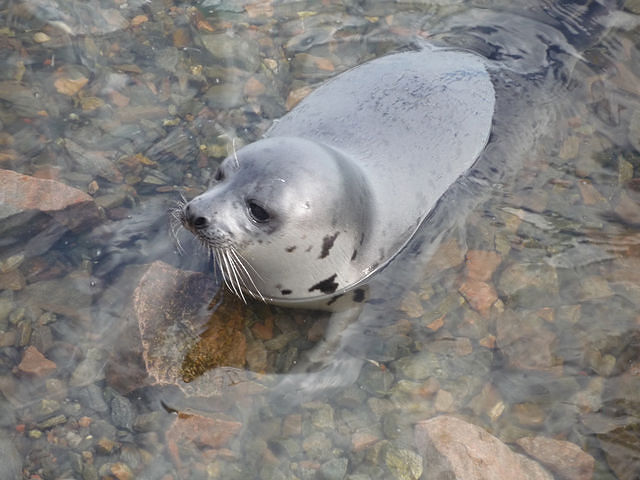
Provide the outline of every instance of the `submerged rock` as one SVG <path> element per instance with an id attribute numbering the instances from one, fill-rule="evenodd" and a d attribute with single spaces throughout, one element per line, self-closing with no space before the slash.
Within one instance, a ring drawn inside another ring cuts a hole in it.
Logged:
<path id="1" fill-rule="evenodd" d="M 425 474 L 422 478 L 431 479 L 448 478 L 460 480 L 474 479 L 479 480 L 507 480 L 518 478 L 533 480 L 553 480 L 552 476 L 536 462 L 520 454 L 514 452 L 505 444 L 482 428 L 448 414 L 417 423 L 414 433 L 416 445 L 425 462 Z"/>
<path id="2" fill-rule="evenodd" d="M 588 480 L 593 477 L 595 460 L 592 456 L 585 452 L 578 446 L 570 442 L 539 436 L 537 437 L 526 437 L 519 439 L 516 443 L 523 448 L 525 452 L 545 465 L 561 479 L 572 480 Z"/>

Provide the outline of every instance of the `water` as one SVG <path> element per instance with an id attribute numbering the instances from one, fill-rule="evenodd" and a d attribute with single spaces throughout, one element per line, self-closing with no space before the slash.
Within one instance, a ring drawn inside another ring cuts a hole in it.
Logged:
<path id="1" fill-rule="evenodd" d="M 515 441 L 536 435 L 570 442 L 594 459 L 593 479 L 631 479 L 640 476 L 639 259 L 640 96 L 637 1 L 604 17 L 593 14 L 588 32 L 576 30 L 568 7 L 551 10 L 561 21 L 552 21 L 530 2 L 262 2 L 53 2 L 22 1 L 3 4 L 0 58 L 0 168 L 57 183 L 36 182 L 4 172 L 0 180 L 22 188 L 3 192 L 0 250 L 0 449 L 2 478 L 347 478 L 417 478 L 422 461 L 414 439 L 414 423 L 442 414 L 457 414 L 483 427 L 518 452 Z M 314 85 L 368 59 L 426 41 L 474 48 L 507 68 L 497 79 L 499 105 L 494 138 L 472 174 L 450 193 L 417 239 L 370 285 L 368 302 L 352 324 L 331 329 L 326 314 L 241 304 L 225 294 L 206 309 L 218 287 L 203 251 L 183 234 L 181 256 L 169 235 L 167 210 L 183 195 L 189 199 L 204 189 L 220 160 L 235 148 L 254 140 Z M 61 214 L 53 193 L 73 204 Z M 63 189 L 60 183 L 91 194 L 91 199 Z M 438 466 L 424 463 L 425 478 Z"/>

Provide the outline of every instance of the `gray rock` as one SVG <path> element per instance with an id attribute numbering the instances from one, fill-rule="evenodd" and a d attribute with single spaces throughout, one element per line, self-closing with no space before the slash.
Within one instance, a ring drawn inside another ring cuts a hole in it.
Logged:
<path id="1" fill-rule="evenodd" d="M 321 467 L 319 472 L 322 479 L 327 480 L 341 480 L 345 478 L 347 470 L 348 464 L 347 458 L 341 457 L 326 461 Z"/>
<path id="2" fill-rule="evenodd" d="M 108 406 L 104 399 L 104 397 L 101 388 L 95 384 L 91 384 L 84 388 L 81 388 L 77 393 L 76 397 L 84 407 L 89 408 L 97 412 L 104 412 L 108 411 Z"/>
<path id="3" fill-rule="evenodd" d="M 133 423 L 135 416 L 135 412 L 133 406 L 129 400 L 122 396 L 116 394 L 111 402 L 111 418 L 115 426 L 131 431 L 133 428 Z"/>
<path id="4" fill-rule="evenodd" d="M 3 432 L 0 436 L 0 478 L 8 480 L 18 480 L 22 478 L 22 460 L 21 456 L 11 440 L 8 438 L 6 432 Z"/>

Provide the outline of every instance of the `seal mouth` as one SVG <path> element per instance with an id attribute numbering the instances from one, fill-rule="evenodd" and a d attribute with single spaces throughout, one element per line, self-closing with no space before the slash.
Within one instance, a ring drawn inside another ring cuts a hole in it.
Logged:
<path id="1" fill-rule="evenodd" d="M 197 238 L 213 260 L 219 272 L 226 287 L 246 303 L 245 293 L 256 299 L 260 300 L 266 303 L 266 299 L 257 287 L 254 277 L 261 278 L 259 274 L 246 258 L 242 256 L 228 239 L 219 239 L 207 235 L 206 230 L 197 228 L 188 221 L 185 211 L 187 201 L 183 197 L 169 210 L 170 220 L 170 232 L 179 253 L 184 253 L 178 234 L 181 228 L 188 230 Z"/>

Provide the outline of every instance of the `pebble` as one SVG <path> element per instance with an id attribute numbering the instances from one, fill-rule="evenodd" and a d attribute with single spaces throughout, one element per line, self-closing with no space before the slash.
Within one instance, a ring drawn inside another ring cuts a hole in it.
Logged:
<path id="1" fill-rule="evenodd" d="M 133 423 L 135 416 L 135 412 L 132 403 L 126 398 L 120 395 L 115 395 L 110 404 L 111 408 L 111 418 L 115 426 L 131 431 L 133 428 Z"/>
<path id="2" fill-rule="evenodd" d="M 423 460 L 421 456 L 410 450 L 402 449 L 398 449 L 394 447 L 390 447 L 387 451 L 385 457 L 385 464 L 393 474 L 394 478 L 401 480 L 416 480 L 422 477 L 423 470 Z"/>
<path id="3" fill-rule="evenodd" d="M 107 412 L 109 408 L 104 398 L 102 389 L 97 384 L 92 384 L 78 389 L 75 396 L 85 408 L 88 408 L 96 412 L 102 413 Z"/>
<path id="4" fill-rule="evenodd" d="M 21 372 L 40 377 L 45 376 L 56 370 L 57 365 L 43 356 L 34 346 L 29 346 L 25 350 L 21 361 L 18 368 Z"/>
<path id="5" fill-rule="evenodd" d="M 345 478 L 348 466 L 348 459 L 343 457 L 339 458 L 332 459 L 322 464 L 319 470 L 320 476 L 323 480 L 341 480 Z"/>

